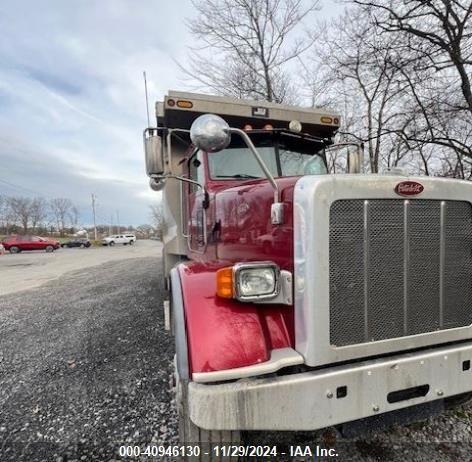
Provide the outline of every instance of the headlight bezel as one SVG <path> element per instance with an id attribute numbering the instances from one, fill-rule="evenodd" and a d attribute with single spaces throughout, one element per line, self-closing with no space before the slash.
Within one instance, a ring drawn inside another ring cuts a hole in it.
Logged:
<path id="1" fill-rule="evenodd" d="M 243 302 L 251 301 L 266 300 L 276 298 L 280 292 L 280 269 L 278 265 L 269 261 L 265 261 L 261 262 L 246 262 L 238 263 L 233 266 L 233 292 L 236 299 Z M 241 292 L 241 287 L 240 279 L 241 273 L 249 269 L 271 269 L 274 274 L 274 292 L 256 295 L 243 295 Z"/>

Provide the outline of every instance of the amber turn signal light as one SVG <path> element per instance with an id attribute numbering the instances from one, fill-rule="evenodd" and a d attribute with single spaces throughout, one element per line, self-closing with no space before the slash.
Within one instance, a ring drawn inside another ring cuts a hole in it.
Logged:
<path id="1" fill-rule="evenodd" d="M 233 267 L 226 267 L 221 269 L 217 270 L 216 274 L 217 284 L 217 296 L 224 298 L 233 298 Z"/>
<path id="2" fill-rule="evenodd" d="M 177 106 L 180 108 L 187 108 L 189 109 L 193 107 L 193 103 L 191 101 L 185 100 L 178 100 L 177 102 Z"/>

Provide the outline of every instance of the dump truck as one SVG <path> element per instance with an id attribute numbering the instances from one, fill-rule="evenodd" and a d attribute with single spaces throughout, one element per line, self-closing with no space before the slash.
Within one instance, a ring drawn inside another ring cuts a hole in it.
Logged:
<path id="1" fill-rule="evenodd" d="M 242 432 L 254 430 L 315 430 L 332 427 L 348 433 L 368 422 L 403 422 L 441 411 L 444 407 L 469 399 L 472 386 L 472 182 L 410 175 L 403 169 L 393 169 L 381 174 L 364 174 L 362 144 L 334 143 L 341 122 L 339 113 L 323 108 L 304 108 L 272 103 L 171 91 L 156 106 L 156 125 L 144 130 L 146 166 L 151 188 L 159 193 L 163 206 L 163 258 L 168 298 L 164 303 L 165 320 L 175 337 L 175 373 L 181 442 L 240 442 Z M 345 173 L 331 173 L 326 156 L 338 148 L 348 152 Z"/>

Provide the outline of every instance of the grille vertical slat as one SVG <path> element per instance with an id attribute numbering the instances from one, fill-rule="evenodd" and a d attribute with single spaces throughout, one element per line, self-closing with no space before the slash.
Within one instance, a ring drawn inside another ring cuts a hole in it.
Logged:
<path id="1" fill-rule="evenodd" d="M 363 237 L 364 253 L 364 308 L 363 312 L 364 318 L 364 341 L 368 341 L 369 337 L 369 306 L 370 290 L 369 286 L 370 278 L 365 276 L 367 276 L 369 272 L 370 252 L 370 232 L 371 234 L 370 224 L 369 201 L 365 199 L 363 206 L 363 219 L 364 235 Z"/>
<path id="2" fill-rule="evenodd" d="M 403 209 L 404 209 L 403 220 L 403 336 L 408 335 L 408 291 L 409 269 L 410 262 L 409 259 L 409 208 L 410 201 L 405 199 Z"/>
<path id="3" fill-rule="evenodd" d="M 446 211 L 447 204 L 445 201 L 441 201 L 440 206 L 440 252 L 439 259 L 440 257 L 439 279 L 439 328 L 442 329 L 444 328 L 444 308 L 445 304 L 444 291 L 445 264 L 445 253 L 446 245 L 445 241 Z"/>
<path id="4" fill-rule="evenodd" d="M 469 202 L 422 200 L 341 200 L 333 203 L 330 212 L 330 240 L 329 247 L 330 269 L 330 340 L 332 345 L 343 346 L 400 337 L 472 324 L 472 208 Z"/>

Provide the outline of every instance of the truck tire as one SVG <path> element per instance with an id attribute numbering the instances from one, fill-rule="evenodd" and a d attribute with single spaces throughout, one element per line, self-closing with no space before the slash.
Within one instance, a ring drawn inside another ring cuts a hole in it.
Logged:
<path id="1" fill-rule="evenodd" d="M 217 458 L 215 454 L 204 454 L 205 451 L 211 451 L 209 444 L 228 445 L 239 445 L 241 441 L 241 435 L 239 431 L 205 430 L 195 425 L 191 420 L 189 415 L 188 400 L 188 383 L 177 378 L 176 387 L 176 403 L 178 411 L 179 425 L 179 444 L 182 446 L 193 446 L 197 445 L 201 448 L 201 452 L 199 456 L 186 456 L 181 460 L 202 462 L 205 461 L 237 461 L 238 457 L 225 457 L 221 454 Z"/>

